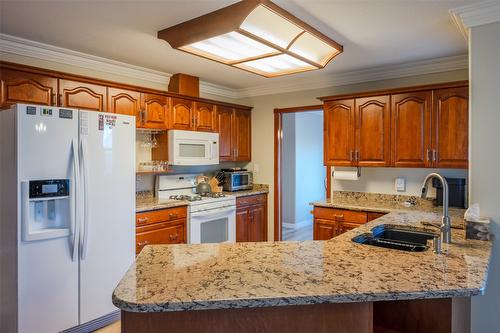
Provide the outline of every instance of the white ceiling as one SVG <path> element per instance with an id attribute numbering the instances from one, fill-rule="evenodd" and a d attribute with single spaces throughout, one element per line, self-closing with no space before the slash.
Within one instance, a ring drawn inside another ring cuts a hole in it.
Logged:
<path id="1" fill-rule="evenodd" d="M 203 81 L 212 82 L 234 88 L 250 88 L 265 84 L 279 84 L 296 79 L 304 80 L 363 69 L 420 60 L 464 54 L 467 50 L 467 43 L 453 23 L 448 11 L 453 8 L 478 1 L 430 0 L 275 0 L 276 3 L 338 42 L 344 46 L 344 52 L 322 70 L 269 79 L 172 49 L 167 43 L 156 38 L 156 31 L 237 2 L 232 0 L 162 1 L 114 1 L 110 0 L 92 1 L 81 0 L 51 1 L 10 1 L 0 0 L 0 31 L 7 34 L 169 73 L 181 72 L 199 76 Z"/>

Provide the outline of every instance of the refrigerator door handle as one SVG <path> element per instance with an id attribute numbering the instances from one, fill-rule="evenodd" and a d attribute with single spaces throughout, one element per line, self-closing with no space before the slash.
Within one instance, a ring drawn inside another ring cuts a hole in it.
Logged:
<path id="1" fill-rule="evenodd" d="M 78 155 L 78 151 L 77 144 L 73 138 L 72 143 L 73 164 L 74 178 L 72 189 L 73 187 L 73 196 L 72 200 L 71 219 L 72 236 L 71 249 L 71 255 L 72 261 L 76 261 L 78 259 L 77 254 L 79 234 L 80 227 L 79 218 L 80 214 L 77 213 L 79 207 L 78 202 L 79 195 L 78 192 L 80 187 Z"/>
<path id="2" fill-rule="evenodd" d="M 84 209 L 83 218 L 83 226 L 81 235 L 80 254 L 82 260 L 85 260 L 87 256 L 88 246 L 88 231 L 89 225 L 88 221 L 89 217 L 89 205 L 88 194 L 89 190 L 88 181 L 89 177 L 88 172 L 88 151 L 86 139 L 81 139 L 81 148 L 82 152 L 81 157 L 82 162 L 83 184 L 83 205 Z"/>

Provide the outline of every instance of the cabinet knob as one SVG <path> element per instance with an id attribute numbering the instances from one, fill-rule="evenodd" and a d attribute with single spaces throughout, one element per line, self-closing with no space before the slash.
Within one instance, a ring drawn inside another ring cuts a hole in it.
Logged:
<path id="1" fill-rule="evenodd" d="M 170 240 L 174 240 L 178 239 L 179 235 L 177 234 L 173 235 L 171 235 L 169 236 Z"/>
<path id="2" fill-rule="evenodd" d="M 144 246 L 150 243 L 148 242 L 150 241 L 145 240 L 147 241 L 139 242 L 138 241 L 138 246 Z"/>
<path id="3" fill-rule="evenodd" d="M 150 220 L 148 219 L 150 218 L 144 217 L 140 218 L 138 218 L 137 221 L 139 223 L 144 223 Z"/>
<path id="4" fill-rule="evenodd" d="M 350 161 L 354 161 L 354 150 L 350 150 Z"/>
<path id="5" fill-rule="evenodd" d="M 334 216 L 335 220 L 340 220 L 340 221 L 344 220 L 344 216 L 343 214 L 339 215 L 337 214 L 335 215 Z"/>
<path id="6" fill-rule="evenodd" d="M 176 213 L 169 213 L 169 218 L 172 219 L 179 217 L 178 216 L 178 214 Z"/>

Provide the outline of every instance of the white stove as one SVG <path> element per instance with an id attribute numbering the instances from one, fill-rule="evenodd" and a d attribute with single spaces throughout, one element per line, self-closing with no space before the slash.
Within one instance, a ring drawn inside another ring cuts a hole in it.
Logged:
<path id="1" fill-rule="evenodd" d="M 181 175 L 161 175 L 156 178 L 156 194 L 159 199 L 164 200 L 184 200 L 188 202 L 188 211 L 189 215 L 188 224 L 188 243 L 192 244 L 203 243 L 235 242 L 236 238 L 236 200 L 234 196 L 221 193 L 212 193 L 201 196 L 196 194 L 196 175 L 192 174 L 185 174 Z"/>

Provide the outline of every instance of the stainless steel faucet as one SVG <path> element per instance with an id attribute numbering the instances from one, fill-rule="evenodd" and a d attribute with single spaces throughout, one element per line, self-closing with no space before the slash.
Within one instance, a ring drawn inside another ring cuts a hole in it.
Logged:
<path id="1" fill-rule="evenodd" d="M 451 243 L 451 221 L 448 212 L 449 201 L 448 188 L 448 183 L 444 177 L 437 173 L 431 173 L 427 175 L 423 183 L 421 195 L 422 198 L 426 198 L 428 190 L 428 184 L 429 180 L 433 178 L 437 178 L 441 182 L 443 189 L 443 213 L 442 222 L 440 227 L 441 233 L 441 241 L 444 243 Z"/>

